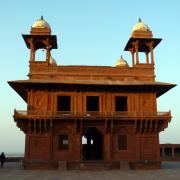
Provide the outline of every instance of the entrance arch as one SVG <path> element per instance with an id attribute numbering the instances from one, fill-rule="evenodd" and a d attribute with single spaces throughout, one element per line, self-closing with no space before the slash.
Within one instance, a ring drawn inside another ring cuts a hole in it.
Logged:
<path id="1" fill-rule="evenodd" d="M 102 135 L 96 127 L 90 127 L 92 128 L 88 128 L 86 132 L 83 134 L 82 139 L 82 154 L 83 160 L 102 160 L 103 158 L 103 137 Z"/>

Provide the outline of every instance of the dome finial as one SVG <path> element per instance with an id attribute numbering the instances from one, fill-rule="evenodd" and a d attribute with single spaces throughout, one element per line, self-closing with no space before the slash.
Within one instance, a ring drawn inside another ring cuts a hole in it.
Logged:
<path id="1" fill-rule="evenodd" d="M 121 54 L 121 60 L 123 58 Z"/>
<path id="2" fill-rule="evenodd" d="M 138 22 L 141 22 L 141 19 L 140 16 Z"/>
<path id="3" fill-rule="evenodd" d="M 43 20 L 44 19 L 42 15 L 41 16 L 40 20 Z"/>

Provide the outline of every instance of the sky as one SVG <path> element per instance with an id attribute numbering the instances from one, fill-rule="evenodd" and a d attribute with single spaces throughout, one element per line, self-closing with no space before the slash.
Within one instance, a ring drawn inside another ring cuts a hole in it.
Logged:
<path id="1" fill-rule="evenodd" d="M 180 29 L 180 0 L 154 0 L 148 1 L 140 0 L 132 1 L 110 0 L 53 0 L 49 1 L 41 0 L 12 0 L 0 0 L 0 59 L 1 64 L 0 69 L 0 152 L 3 151 L 7 153 L 24 153 L 24 148 L 25 136 L 16 125 L 13 118 L 14 109 L 21 110 L 26 110 L 26 104 L 20 96 L 8 85 L 7 81 L 28 79 L 27 75 L 29 70 L 29 50 L 27 49 L 21 34 L 29 34 L 32 24 L 43 15 L 45 20 L 50 24 L 53 34 L 57 35 L 58 49 L 52 51 L 52 55 L 56 60 L 59 65 L 102 65 L 112 66 L 118 59 L 122 55 L 131 65 L 131 60 L 130 53 L 123 50 L 130 36 L 132 27 L 135 25 L 140 17 L 144 23 L 148 25 L 153 33 L 154 37 L 163 39 L 154 51 L 155 55 L 155 65 L 156 81 L 173 83 L 179 85 L 180 83 L 180 78 L 179 74 L 180 70 Z M 164 131 L 160 133 L 160 143 L 180 143 L 180 87 L 177 86 L 157 99 L 158 111 L 167 111 L 171 110 L 173 116 L 168 128 Z"/>

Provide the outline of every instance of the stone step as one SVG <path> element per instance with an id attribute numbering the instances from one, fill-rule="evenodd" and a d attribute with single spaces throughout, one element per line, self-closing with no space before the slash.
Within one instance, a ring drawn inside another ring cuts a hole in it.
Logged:
<path id="1" fill-rule="evenodd" d="M 120 161 L 120 170 L 130 170 L 129 162 L 127 161 Z"/>
<path id="2" fill-rule="evenodd" d="M 96 161 L 98 162 L 81 162 L 79 166 L 79 169 L 82 170 L 106 170 L 111 168 L 111 164 L 109 164 L 104 162 L 100 162 Z"/>

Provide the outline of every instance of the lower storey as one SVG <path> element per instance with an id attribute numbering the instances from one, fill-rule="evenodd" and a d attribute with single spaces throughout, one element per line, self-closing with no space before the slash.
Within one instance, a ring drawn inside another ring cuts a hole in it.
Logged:
<path id="1" fill-rule="evenodd" d="M 75 129 L 73 123 L 67 122 L 56 124 L 50 132 L 44 133 L 30 133 L 26 134 L 25 155 L 25 162 L 24 164 L 26 169 L 63 169 L 67 170 L 76 169 L 84 170 L 93 169 L 144 169 L 160 168 L 159 138 L 159 133 L 141 133 L 134 131 L 132 124 L 115 124 L 113 130 L 109 129 L 98 122 L 84 124 L 80 130 Z"/>

